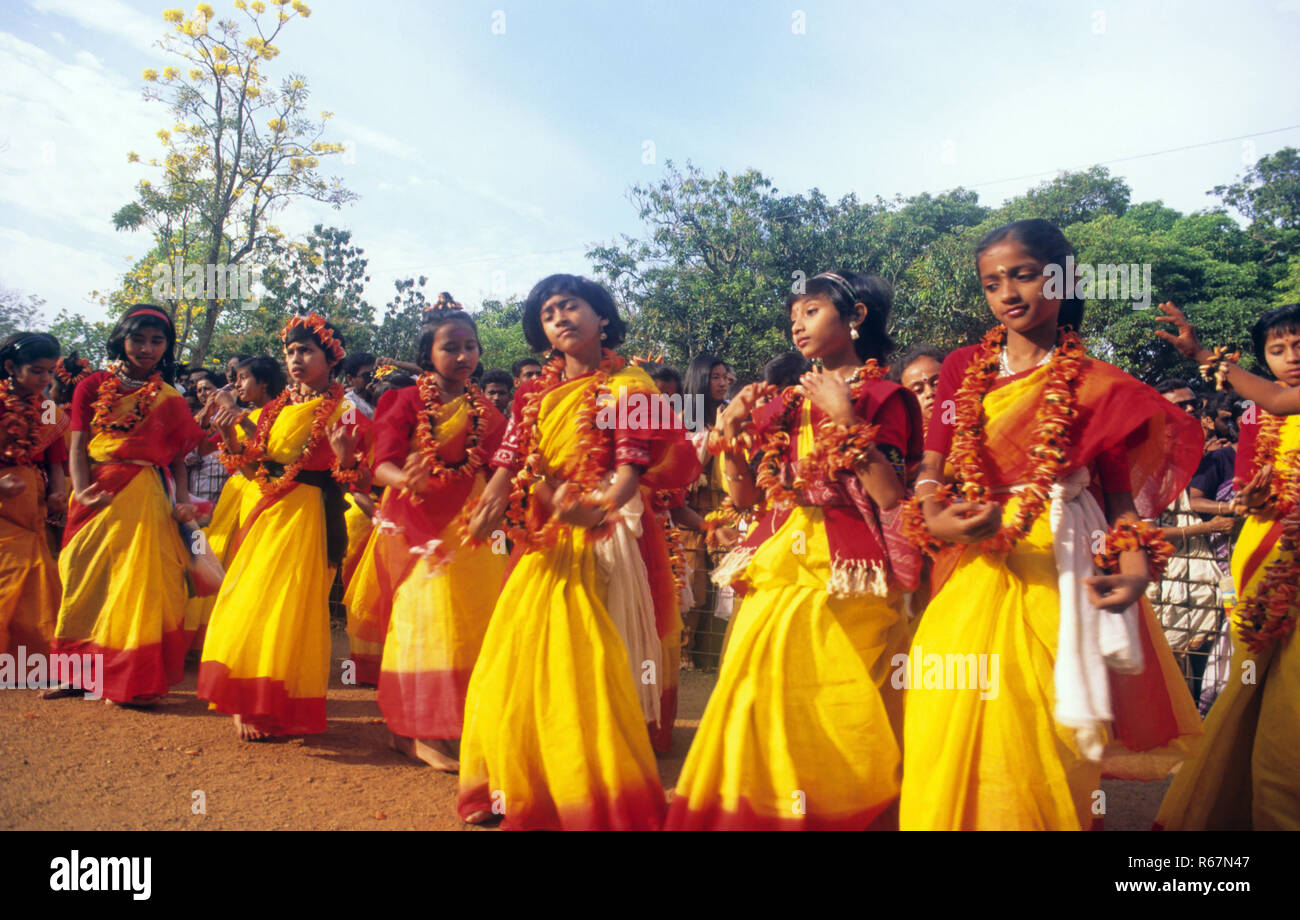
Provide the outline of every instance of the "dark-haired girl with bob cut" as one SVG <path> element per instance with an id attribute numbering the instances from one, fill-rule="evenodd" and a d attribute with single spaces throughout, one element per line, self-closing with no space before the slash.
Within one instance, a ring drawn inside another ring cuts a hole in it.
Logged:
<path id="1" fill-rule="evenodd" d="M 65 467 L 68 456 L 62 433 L 68 426 L 68 417 L 43 395 L 53 379 L 61 348 L 56 338 L 44 333 L 18 332 L 0 341 L 0 654 L 17 654 L 19 647 L 34 655 L 47 653 L 53 636 L 60 599 L 59 574 L 46 537 L 47 507 L 59 508 L 66 499 Z"/>
<path id="2" fill-rule="evenodd" d="M 378 684 L 378 702 L 390 732 L 392 747 L 441 771 L 454 772 L 458 767 L 454 745 L 461 735 L 467 688 L 506 568 L 505 543 L 466 545 L 461 534 L 470 509 L 491 475 L 488 465 L 505 431 L 505 418 L 471 380 L 480 352 L 476 323 L 470 315 L 452 304 L 426 312 L 417 350 L 424 370 L 414 386 L 384 393 L 375 412 L 374 482 L 386 489 L 375 516 L 375 524 L 345 596 L 354 655 L 372 655 L 366 673 L 357 661 L 358 677 Z"/>
<path id="3" fill-rule="evenodd" d="M 196 512 L 189 499 L 184 458 L 203 436 L 183 396 L 173 387 L 175 332 L 170 316 L 156 305 L 138 304 L 128 309 L 113 329 L 106 346 L 112 367 L 86 376 L 76 387 L 72 400 L 71 498 L 59 561 L 63 592 L 54 646 L 56 653 L 103 655 L 102 693 L 105 699 L 120 704 L 149 705 L 182 679 L 184 658 L 193 635 L 185 630 L 188 551 L 176 523 L 193 521 Z"/>
<path id="4" fill-rule="evenodd" d="M 659 397 L 659 390 L 643 369 L 629 365 L 613 351 L 623 340 L 625 325 L 610 294 L 600 284 L 573 275 L 552 275 L 536 284 L 523 306 L 524 337 L 535 351 L 550 350 L 541 377 L 523 384 L 515 396 L 511 424 L 493 460 L 495 471 L 470 520 L 470 536 L 489 540 L 498 528 L 514 542 L 517 559 L 497 601 L 469 687 L 460 755 L 460 815 L 472 824 L 503 816 L 503 827 L 517 829 L 658 829 L 666 806 L 646 723 L 671 722 L 672 701 L 662 697 L 663 641 L 680 630 L 680 617 L 665 537 L 652 509 L 652 492 L 684 488 L 700 470 L 680 423 L 640 424 L 617 412 Z"/>
<path id="5" fill-rule="evenodd" d="M 1087 355 L 1078 334 L 1084 311 L 1069 277 L 1062 289 L 1050 282 L 1073 251 L 1061 231 L 1045 220 L 1022 220 L 997 228 L 983 238 L 975 251 L 976 270 L 996 325 L 980 344 L 955 350 L 943 362 L 910 517 L 915 538 L 936 553 L 931 600 L 897 673 L 907 690 L 900 824 L 903 829 L 1083 829 L 1098 824 L 1101 775 L 1158 780 L 1185 754 L 1187 740 L 1200 733 L 1199 717 L 1144 592 L 1172 549 L 1146 521 L 1154 518 L 1184 490 L 1201 457 L 1202 434 L 1196 422 L 1152 389 L 1117 368 Z"/>
<path id="6" fill-rule="evenodd" d="M 908 575 L 885 541 L 881 522 L 903 499 L 905 468 L 921 456 L 920 414 L 914 397 L 897 384 L 885 381 L 882 363 L 893 346 L 886 331 L 893 292 L 881 278 L 843 270 L 815 275 L 802 291 L 787 298 L 793 342 L 804 358 L 822 365 L 801 375 L 796 386 L 749 384 L 721 411 L 711 450 L 718 454 L 728 493 L 738 509 L 757 508 L 757 521 L 743 542 L 720 562 L 713 579 L 742 595 L 717 683 L 682 770 L 669 814 L 668 829 L 865 829 L 895 826 L 901 763 L 902 691 L 889 682 L 890 659 L 905 649 L 909 635 L 901 594 L 919 567 L 919 555 L 910 554 Z"/>

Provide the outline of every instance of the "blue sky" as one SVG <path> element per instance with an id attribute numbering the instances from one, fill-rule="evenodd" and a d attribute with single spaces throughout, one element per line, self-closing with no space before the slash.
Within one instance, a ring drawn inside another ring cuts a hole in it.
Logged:
<path id="1" fill-rule="evenodd" d="M 994 205 L 1063 169 L 1300 124 L 1293 60 L 1300 29 L 1300 0 L 1221 4 L 1182 2 L 937 3 L 721 2 L 415 2 L 310 0 L 311 19 L 289 23 L 267 75 L 305 74 L 317 108 L 336 113 L 331 139 L 350 144 L 347 162 L 324 161 L 361 199 L 337 212 L 315 205 L 294 206 L 275 221 L 292 234 L 321 222 L 347 227 L 371 260 L 367 298 L 380 309 L 398 278 L 422 273 L 472 307 L 487 296 L 523 293 L 544 273 L 589 270 L 583 254 L 592 245 L 640 230 L 626 190 L 661 176 L 665 159 L 691 160 L 706 171 L 758 168 L 788 193 L 817 187 L 834 199 L 850 191 L 867 198 L 976 186 L 982 201 Z M 0 285 L 97 318 L 103 314 L 88 292 L 112 288 L 127 265 L 150 248 L 146 235 L 115 233 L 109 217 L 151 172 L 126 162 L 126 151 L 155 152 L 154 132 L 172 121 L 161 105 L 142 100 L 140 70 L 172 62 L 151 43 L 164 34 L 163 3 L 120 0 L 0 0 Z M 1184 212 L 1210 206 L 1205 190 L 1230 180 L 1258 157 L 1300 141 L 1300 128 L 1114 164 L 1139 200 L 1161 199 Z M 220 18 L 233 13 L 229 0 L 211 0 Z"/>

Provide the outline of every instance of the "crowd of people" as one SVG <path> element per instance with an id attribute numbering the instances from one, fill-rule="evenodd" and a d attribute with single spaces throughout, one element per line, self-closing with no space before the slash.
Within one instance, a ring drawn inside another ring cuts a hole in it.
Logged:
<path id="1" fill-rule="evenodd" d="M 1166 303 L 1153 331 L 1199 367 L 1210 388 L 1185 380 L 1140 381 L 1085 351 L 1080 300 L 1044 289 L 1046 270 L 1072 254 L 1064 235 L 1046 220 L 1022 220 L 992 231 L 974 252 L 993 327 L 981 342 L 949 353 L 922 343 L 893 358 L 890 286 L 877 276 L 825 270 L 786 298 L 793 350 L 768 361 L 759 380 L 741 380 L 722 356 L 698 355 L 685 370 L 617 353 L 628 327 L 609 291 L 585 277 L 552 274 L 535 285 L 523 306 L 523 336 L 539 358 L 484 371 L 474 318 L 446 293 L 424 314 L 414 364 L 352 352 L 325 317 L 296 316 L 282 329 L 283 355 L 232 355 L 222 372 L 176 365 L 173 320 L 154 304 L 128 308 L 107 340 L 110 367 L 96 370 L 44 332 L 20 332 L 0 342 L 0 651 L 99 656 L 101 695 L 122 707 L 152 707 L 182 678 L 187 654 L 198 659 L 197 693 L 248 742 L 326 731 L 331 605 L 348 621 L 344 679 L 373 685 L 395 749 L 458 776 L 460 816 L 513 828 L 696 829 L 1080 829 L 1098 825 L 1100 778 L 1159 779 L 1184 760 L 1156 821 L 1167 828 L 1300 828 L 1300 656 L 1294 634 L 1300 576 L 1300 304 L 1270 310 L 1251 329 L 1254 353 L 1267 378 L 1245 372 L 1223 348 L 1206 349 L 1178 308 Z M 726 621 L 718 677 L 669 804 L 654 758 L 672 747 L 679 671 L 697 659 L 704 617 Z M 606 408 L 667 397 L 699 406 L 648 424 Z M 46 698 L 81 696 L 88 679 L 64 679 Z"/>

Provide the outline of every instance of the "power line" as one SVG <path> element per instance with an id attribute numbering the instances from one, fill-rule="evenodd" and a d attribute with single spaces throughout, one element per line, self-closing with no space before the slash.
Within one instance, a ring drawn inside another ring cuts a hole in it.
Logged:
<path id="1" fill-rule="evenodd" d="M 1096 165 L 1108 165 L 1190 150 L 1298 129 L 1300 124 L 1237 136 L 1187 145 L 1075 166 L 1063 171 L 1081 170 Z M 972 189 L 997 184 L 1041 177 L 1047 175 L 1053 175 L 1063 170 L 1047 170 L 1035 173 L 961 186 L 965 188 Z"/>

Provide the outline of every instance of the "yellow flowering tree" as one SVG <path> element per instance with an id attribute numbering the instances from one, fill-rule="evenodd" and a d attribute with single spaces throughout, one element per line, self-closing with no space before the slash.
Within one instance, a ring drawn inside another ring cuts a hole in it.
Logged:
<path id="1" fill-rule="evenodd" d="M 344 145 L 326 140 L 329 112 L 313 117 L 307 109 L 310 95 L 305 76 L 291 72 L 275 81 L 263 71 L 280 54 L 279 39 L 291 20 L 310 17 L 311 9 L 301 0 L 274 0 L 268 5 L 258 0 L 232 0 L 239 19 L 217 19 L 213 7 L 201 2 L 191 17 L 174 8 L 162 13 L 170 28 L 159 45 L 176 63 L 144 69 L 144 97 L 166 104 L 174 124 L 157 132 L 162 154 L 147 159 L 132 151 L 127 160 L 146 163 L 161 175 L 157 182 L 140 181 L 135 199 L 113 215 L 117 229 L 151 229 L 156 247 L 124 283 L 124 290 L 149 279 L 151 299 L 170 309 L 177 321 L 178 351 L 188 348 L 190 361 L 203 361 L 222 313 L 246 303 L 244 296 L 227 297 L 207 283 L 192 286 L 166 269 L 197 256 L 203 278 L 236 278 L 238 268 L 248 268 L 271 216 L 295 200 L 310 199 L 339 207 L 356 197 L 335 178 L 320 173 L 321 159 L 343 153 Z M 161 296 L 156 292 L 158 278 L 168 281 Z"/>

